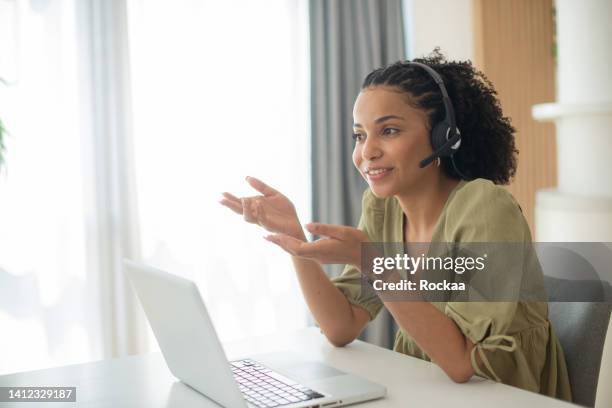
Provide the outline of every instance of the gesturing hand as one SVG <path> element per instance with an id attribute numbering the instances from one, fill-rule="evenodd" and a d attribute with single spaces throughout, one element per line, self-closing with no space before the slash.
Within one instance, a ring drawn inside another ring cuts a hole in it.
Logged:
<path id="1" fill-rule="evenodd" d="M 253 188 L 263 194 L 258 196 L 244 197 L 239 198 L 227 192 L 223 193 L 224 198 L 219 202 L 238 214 L 243 215 L 244 220 L 250 223 L 257 224 L 271 232 L 286 235 L 298 240 L 305 240 L 305 236 L 302 230 L 294 205 L 289 199 L 279 192 L 261 181 L 253 177 L 247 177 L 246 180 Z"/>
<path id="2" fill-rule="evenodd" d="M 361 259 L 361 243 L 370 241 L 366 233 L 358 229 L 346 226 L 316 223 L 306 224 L 306 229 L 310 232 L 316 235 L 327 237 L 313 242 L 302 241 L 286 234 L 281 234 L 269 235 L 264 238 L 274 243 L 292 255 L 299 257 L 311 259 L 323 264 L 349 264 L 360 267 Z"/>

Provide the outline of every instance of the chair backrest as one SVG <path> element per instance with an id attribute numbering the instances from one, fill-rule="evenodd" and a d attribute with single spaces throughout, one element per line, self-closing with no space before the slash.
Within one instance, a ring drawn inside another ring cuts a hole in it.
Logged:
<path id="1" fill-rule="evenodd" d="M 602 281 L 585 280 L 581 281 L 563 279 L 545 276 L 545 284 L 549 298 L 549 318 L 563 348 L 568 370 L 569 377 L 574 402 L 589 407 L 594 407 L 602 354 L 612 306 L 612 288 L 609 283 Z M 587 299 L 591 302 L 569 301 L 574 299 L 580 300 Z"/>

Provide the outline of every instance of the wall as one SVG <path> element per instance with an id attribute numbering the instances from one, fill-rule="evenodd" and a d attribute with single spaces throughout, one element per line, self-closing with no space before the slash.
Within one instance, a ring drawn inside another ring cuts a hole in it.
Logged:
<path id="1" fill-rule="evenodd" d="M 472 59 L 474 55 L 473 0 L 404 0 L 404 14 L 406 18 L 408 30 L 406 34 L 408 50 L 407 55 L 411 58 L 427 54 L 433 50 L 436 46 L 440 46 L 442 51 L 451 59 Z"/>

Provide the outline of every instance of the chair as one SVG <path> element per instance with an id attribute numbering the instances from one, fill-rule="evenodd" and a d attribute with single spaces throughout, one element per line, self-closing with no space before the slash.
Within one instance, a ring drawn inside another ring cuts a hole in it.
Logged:
<path id="1" fill-rule="evenodd" d="M 589 407 L 594 407 L 603 349 L 612 306 L 612 288 L 608 282 L 596 280 L 571 280 L 544 276 L 544 282 L 549 298 L 549 318 L 563 348 L 567 365 L 572 394 L 574 402 Z"/>

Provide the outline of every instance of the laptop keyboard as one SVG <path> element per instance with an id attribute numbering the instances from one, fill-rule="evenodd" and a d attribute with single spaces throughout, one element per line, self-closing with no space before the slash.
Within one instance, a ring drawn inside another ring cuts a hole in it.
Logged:
<path id="1" fill-rule="evenodd" d="M 277 407 L 299 402 L 323 397 L 323 395 L 312 390 L 259 364 L 252 360 L 245 359 L 242 360 L 230 362 L 232 371 L 241 391 L 248 402 L 259 407 Z"/>

